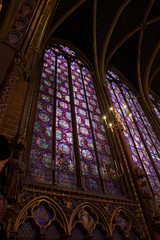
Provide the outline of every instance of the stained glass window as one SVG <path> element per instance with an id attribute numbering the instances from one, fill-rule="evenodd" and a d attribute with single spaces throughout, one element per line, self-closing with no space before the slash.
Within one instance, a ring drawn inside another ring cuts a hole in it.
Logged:
<path id="1" fill-rule="evenodd" d="M 150 93 L 149 96 L 153 104 L 155 113 L 156 113 L 158 118 L 160 119 L 160 101 L 157 101 L 159 100 Z"/>
<path id="2" fill-rule="evenodd" d="M 106 80 L 109 92 L 114 106 L 118 114 L 123 127 L 124 127 L 124 134 L 127 140 L 132 156 L 134 162 L 138 167 L 142 168 L 145 172 L 150 185 L 159 199 L 160 199 L 160 183 L 158 178 L 158 174 L 157 174 L 160 169 L 160 145 L 156 135 L 155 134 L 138 101 L 134 94 L 126 84 L 113 72 L 109 70 L 106 75 Z"/>
<path id="3" fill-rule="evenodd" d="M 77 179 L 81 177 L 81 187 L 87 190 L 102 191 L 112 195 L 121 194 L 119 186 L 118 179 L 105 130 L 102 119 L 93 80 L 90 72 L 83 62 L 77 57 L 76 53 L 66 46 L 56 44 L 45 51 L 44 60 L 41 79 L 38 98 L 36 107 L 34 124 L 30 152 L 28 168 L 28 179 L 41 183 L 52 184 L 59 186 L 75 188 L 80 187 Z"/>

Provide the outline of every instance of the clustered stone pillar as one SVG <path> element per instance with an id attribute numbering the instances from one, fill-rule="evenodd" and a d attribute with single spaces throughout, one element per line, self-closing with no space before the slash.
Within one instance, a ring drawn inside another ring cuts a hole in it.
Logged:
<path id="1" fill-rule="evenodd" d="M 24 56 L 20 53 L 18 51 L 13 59 L 2 83 L 0 89 L 0 133 L 3 134 L 9 139 L 13 138 L 16 134 L 18 129 L 20 119 L 23 107 L 25 97 L 28 85 L 29 84 L 25 81 L 26 76 L 25 72 L 26 62 Z"/>

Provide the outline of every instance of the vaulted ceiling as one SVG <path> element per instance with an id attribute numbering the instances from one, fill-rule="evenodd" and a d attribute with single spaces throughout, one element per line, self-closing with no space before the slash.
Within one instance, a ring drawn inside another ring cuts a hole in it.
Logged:
<path id="1" fill-rule="evenodd" d="M 133 84 L 136 89 L 142 93 L 147 92 L 149 87 L 160 96 L 160 14 L 160 0 L 79 0 L 60 0 L 57 4 L 56 10 L 54 11 L 48 32 L 49 34 L 49 38 L 60 38 L 68 41 L 73 44 L 82 51 L 94 66 L 97 65 L 99 69 L 100 76 L 104 75 L 106 67 L 113 66 L 120 72 Z"/>
<path id="2" fill-rule="evenodd" d="M 103 78 L 107 67 L 113 66 L 132 83 L 133 86 L 142 94 L 148 94 L 148 88 L 152 89 L 160 97 L 160 0 L 56 0 L 56 7 L 53 11 L 51 20 L 47 30 L 46 41 L 53 38 L 59 38 L 68 41 L 80 50 L 88 59 L 99 74 L 101 80 Z M 5 15 L 5 11 L 0 12 L 0 20 L 3 20 Z M 7 2 L 11 1 L 4 1 L 4 7 Z"/>

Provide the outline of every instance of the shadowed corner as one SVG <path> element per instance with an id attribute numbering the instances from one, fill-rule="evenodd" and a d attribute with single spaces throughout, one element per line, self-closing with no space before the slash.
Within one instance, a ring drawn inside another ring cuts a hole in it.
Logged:
<path id="1" fill-rule="evenodd" d="M 8 141 L 4 135 L 0 134 L 0 161 L 2 161 L 10 157 L 11 153 L 11 149 L 9 144 Z"/>

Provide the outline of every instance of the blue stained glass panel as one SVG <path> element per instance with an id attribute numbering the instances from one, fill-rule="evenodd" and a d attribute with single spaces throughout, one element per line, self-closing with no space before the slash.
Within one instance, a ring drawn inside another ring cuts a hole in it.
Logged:
<path id="1" fill-rule="evenodd" d="M 48 96 L 44 94 L 42 94 L 41 97 L 44 101 L 48 102 L 52 101 L 51 100 L 50 96 Z"/>
<path id="2" fill-rule="evenodd" d="M 37 222 L 42 226 L 46 226 L 51 219 L 52 217 L 51 213 L 49 212 L 45 206 L 42 205 L 40 206 L 33 211 L 33 218 L 36 219 Z"/>
<path id="3" fill-rule="evenodd" d="M 62 128 L 66 129 L 69 129 L 69 123 L 65 120 L 59 120 L 59 124 Z"/>

